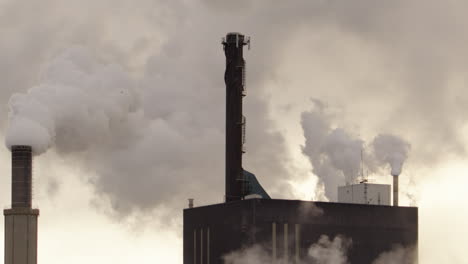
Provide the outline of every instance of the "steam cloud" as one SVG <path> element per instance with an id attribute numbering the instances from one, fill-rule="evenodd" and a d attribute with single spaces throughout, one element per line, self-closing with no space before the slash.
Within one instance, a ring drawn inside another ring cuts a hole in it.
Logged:
<path id="1" fill-rule="evenodd" d="M 386 163 L 391 166 L 391 175 L 399 175 L 401 172 L 403 164 L 407 158 L 410 147 L 409 143 L 393 135 L 378 135 L 374 140 L 372 144 L 374 151 L 376 159 L 381 163 L 385 164 Z"/>
<path id="2" fill-rule="evenodd" d="M 310 263 L 317 264 L 349 264 L 347 254 L 352 245 L 352 239 L 339 235 L 331 239 L 326 235 L 322 235 L 317 242 L 310 246 L 307 252 L 307 256 L 304 258 L 299 260 L 299 263 L 304 264 Z M 266 249 L 266 247 L 259 245 L 255 245 L 227 254 L 224 258 L 224 264 L 267 264 L 274 263 L 283 264 L 290 263 L 291 259 L 287 260 L 280 257 L 274 261 L 272 260 L 271 252 Z M 416 250 L 412 247 L 408 247 L 406 248 L 400 245 L 396 245 L 395 247 L 388 251 L 381 253 L 371 264 L 415 264 L 417 257 Z"/>
<path id="3" fill-rule="evenodd" d="M 382 169 L 388 164 L 391 166 L 392 172 L 400 174 L 403 165 L 408 156 L 408 152 L 410 148 L 410 144 L 397 136 L 386 134 L 380 134 L 371 142 L 372 150 L 365 149 L 365 140 L 353 135 L 342 128 L 332 128 L 333 117 L 327 113 L 327 109 L 322 102 L 315 100 L 313 110 L 302 113 L 301 122 L 305 138 L 305 144 L 303 147 L 303 152 L 309 159 L 313 166 L 313 171 L 319 178 L 325 190 L 325 195 L 330 199 L 335 200 L 337 196 L 337 187 L 349 183 L 355 183 L 360 173 L 361 166 L 366 166 L 366 170 L 370 173 L 375 173 Z"/>
<path id="4" fill-rule="evenodd" d="M 347 264 L 347 251 L 352 244 L 352 240 L 337 235 L 332 241 L 327 235 L 322 235 L 317 242 L 310 247 L 306 258 L 300 260 L 300 263 L 331 264 Z M 246 248 L 242 250 L 236 251 L 224 256 L 224 264 L 268 264 L 272 263 L 285 264 L 290 263 L 289 259 L 279 258 L 273 261 L 271 254 L 263 247 L 259 245 L 254 245 L 254 246 Z"/>
<path id="5" fill-rule="evenodd" d="M 331 241 L 328 236 L 322 235 L 316 244 L 312 245 L 308 250 L 309 256 L 313 261 L 310 263 L 325 264 L 347 264 L 347 251 L 351 244 L 351 240 L 341 236 L 337 236 Z"/>
<path id="6" fill-rule="evenodd" d="M 165 208 L 171 210 L 180 207 L 180 202 L 189 196 L 200 194 L 194 198 L 218 201 L 222 200 L 221 190 L 223 161 L 221 153 L 224 140 L 223 124 L 224 118 L 220 110 L 224 104 L 222 70 L 217 78 L 184 79 L 183 65 L 186 58 L 178 57 L 152 57 L 148 62 L 146 75 L 137 79 L 133 77 L 119 65 L 102 62 L 88 50 L 78 45 L 64 51 L 47 64 L 38 83 L 25 93 L 14 94 L 9 101 L 9 121 L 5 139 L 7 147 L 15 145 L 31 145 L 35 154 L 39 155 L 52 148 L 58 153 L 89 172 L 88 181 L 94 185 L 97 195 L 108 197 L 115 212 L 124 216 L 141 209 Z M 271 131 L 263 103 L 252 96 L 256 112 L 250 118 L 265 129 L 248 133 L 253 138 L 249 152 L 250 168 L 260 177 L 267 174 L 271 180 L 283 174 L 280 161 L 276 162 L 276 168 L 263 165 L 279 157 L 276 153 L 282 153 L 282 137 Z M 198 96 L 187 96 L 194 85 L 201 87 Z M 207 182 L 220 187 L 200 192 Z M 220 50 L 219 69 L 223 67 L 222 49 Z M 269 154 L 258 156 L 256 152 Z M 278 147 L 277 151 L 266 150 Z M 181 76 L 174 75 L 178 70 Z M 263 182 L 267 187 L 270 182 Z"/>
<path id="7" fill-rule="evenodd" d="M 31 145 L 35 154 L 41 154 L 54 144 L 62 151 L 75 151 L 86 150 L 89 145 L 105 141 L 108 134 L 122 129 L 126 126 L 131 125 L 132 113 L 136 111 L 137 101 L 135 90 L 135 85 L 119 66 L 113 65 L 101 65 L 81 48 L 72 48 L 54 60 L 47 68 L 41 84 L 32 88 L 25 94 L 14 94 L 9 102 L 10 111 L 9 116 L 9 125 L 6 135 L 6 143 L 9 148 L 14 145 Z"/>
<path id="8" fill-rule="evenodd" d="M 306 142 L 303 151 L 309 158 L 313 166 L 313 172 L 320 177 L 325 188 L 325 192 L 328 197 L 336 197 L 336 186 L 344 184 L 346 182 L 353 182 L 357 176 L 360 168 L 361 152 L 363 145 L 363 141 L 352 136 L 342 129 L 332 129 L 331 125 L 325 116 L 324 110 L 321 105 L 316 111 L 306 112 L 302 114 L 302 125 L 306 139 Z"/>
<path id="9" fill-rule="evenodd" d="M 373 261 L 372 264 L 415 264 L 416 262 L 417 257 L 416 250 L 412 247 L 405 248 L 399 245 L 395 246 L 391 251 L 381 253 L 376 260 Z"/>

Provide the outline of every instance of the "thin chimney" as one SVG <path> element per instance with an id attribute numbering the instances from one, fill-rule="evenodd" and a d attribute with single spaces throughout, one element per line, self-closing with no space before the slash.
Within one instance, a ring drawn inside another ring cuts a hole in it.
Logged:
<path id="1" fill-rule="evenodd" d="M 32 209 L 32 157 L 33 155 L 31 146 L 17 146 L 11 147 L 12 157 L 12 192 L 11 197 L 12 209 L 4 209 L 5 222 L 5 226 L 4 256 L 5 264 L 37 264 L 37 222 L 39 214 L 39 209 Z"/>
<path id="2" fill-rule="evenodd" d="M 399 192 L 399 175 L 396 174 L 391 176 L 393 176 L 393 206 L 398 206 L 399 200 L 398 194 Z"/>
<path id="3" fill-rule="evenodd" d="M 29 146 L 12 146 L 11 150 L 12 154 L 12 191 L 11 195 L 12 199 L 12 208 L 31 208 L 32 198 L 32 148 Z"/>

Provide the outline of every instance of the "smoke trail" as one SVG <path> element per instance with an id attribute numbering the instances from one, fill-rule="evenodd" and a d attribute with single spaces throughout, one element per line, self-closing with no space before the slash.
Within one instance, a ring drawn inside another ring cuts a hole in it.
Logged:
<path id="1" fill-rule="evenodd" d="M 408 156 L 408 153 L 410 149 L 410 144 L 407 142 L 393 135 L 385 134 L 380 134 L 373 140 L 372 144 L 377 161 L 383 164 L 389 164 L 391 167 L 391 175 L 397 175 L 401 174 L 402 167 L 404 163 Z"/>
<path id="2" fill-rule="evenodd" d="M 349 134 L 348 132 L 341 128 L 332 129 L 329 118 L 325 112 L 325 110 L 321 105 L 316 109 L 302 114 L 301 124 L 303 128 L 306 141 L 302 152 L 307 155 L 313 166 L 313 171 L 320 179 L 324 186 L 326 196 L 330 199 L 336 199 L 337 193 L 336 189 L 338 185 L 342 185 L 346 182 L 351 182 L 355 181 L 359 173 L 361 161 L 361 153 L 364 141 Z"/>
<path id="3" fill-rule="evenodd" d="M 379 135 L 370 143 L 371 151 L 365 148 L 365 140 L 357 137 L 353 136 L 343 128 L 332 128 L 333 116 L 327 113 L 327 109 L 321 101 L 313 101 L 314 107 L 311 111 L 303 112 L 301 122 L 305 138 L 305 144 L 302 149 L 304 154 L 308 157 L 312 164 L 314 174 L 320 178 L 320 182 L 324 187 L 327 198 L 333 200 L 337 200 L 337 187 L 349 183 L 355 183 L 358 177 L 361 166 L 365 166 L 368 174 L 376 173 L 389 164 L 392 169 L 392 174 L 396 173 L 400 174 L 404 163 L 408 156 L 410 145 L 404 140 L 394 135 L 384 134 Z"/>
<path id="4" fill-rule="evenodd" d="M 399 245 L 400 246 L 395 246 L 392 250 L 385 252 L 381 253 L 372 263 L 373 264 L 414 264 L 418 262 L 416 262 L 417 256 L 417 251 L 412 247 L 405 248 Z"/>
<path id="5" fill-rule="evenodd" d="M 308 253 L 312 263 L 321 264 L 348 264 L 347 255 L 347 249 L 351 246 L 352 240 L 348 239 L 341 236 L 337 236 L 331 241 L 328 236 L 322 235 L 316 244 L 312 245 L 309 249 Z"/>
<path id="6" fill-rule="evenodd" d="M 76 47 L 70 49 L 52 62 L 46 70 L 41 84 L 32 88 L 25 94 L 14 94 L 9 102 L 10 111 L 9 116 L 9 125 L 6 135 L 6 146 L 26 144 L 32 146 L 35 154 L 41 154 L 54 145 L 61 151 L 85 151 L 89 145 L 104 140 L 109 133 L 116 130 L 120 130 L 129 120 L 130 115 L 135 109 L 137 102 L 134 83 L 127 76 L 120 67 L 113 65 L 101 66 L 81 48 Z"/>
<path id="7" fill-rule="evenodd" d="M 322 235 L 317 242 L 310 246 L 308 250 L 308 254 L 304 259 L 300 259 L 300 263 L 331 264 L 348 264 L 347 256 L 347 252 L 352 243 L 351 239 L 346 238 L 342 236 L 337 236 L 331 240 L 328 236 Z M 223 257 L 225 264 L 268 264 L 272 263 L 285 264 L 290 263 L 290 260 L 283 258 L 279 258 L 273 261 L 271 254 L 264 246 L 259 245 L 255 245 L 250 247 L 229 253 Z"/>
<path id="8" fill-rule="evenodd" d="M 225 264 L 262 264 L 273 263 L 272 259 L 270 255 L 262 246 L 258 245 L 254 245 L 254 246 L 241 250 L 230 253 L 223 257 Z M 279 264 L 282 262 L 276 262 Z"/>
<path id="9" fill-rule="evenodd" d="M 133 78 L 119 65 L 102 63 L 83 47 L 72 47 L 53 59 L 44 70 L 38 84 L 22 94 L 15 94 L 10 101 L 9 125 L 7 130 L 6 145 L 27 144 L 32 146 L 35 154 L 41 154 L 52 148 L 64 158 L 70 158 L 74 165 L 88 172 L 87 179 L 94 187 L 97 197 L 105 197 L 100 201 L 110 201 L 112 207 L 118 215 L 125 216 L 137 210 L 161 208 L 171 211 L 180 207 L 180 201 L 195 194 L 198 201 L 219 201 L 223 199 L 216 190 L 222 189 L 222 151 L 224 137 L 222 108 L 224 103 L 222 78 L 185 78 L 194 67 L 187 65 L 185 57 L 158 56 L 150 58 L 147 67 L 147 74 L 137 79 Z M 284 174 L 280 156 L 283 141 L 282 137 L 273 131 L 267 116 L 265 106 L 258 98 L 251 96 L 255 111 L 250 118 L 261 127 L 248 133 L 253 138 L 246 165 L 249 161 L 260 175 L 269 175 L 270 183 L 266 181 L 265 186 L 283 184 L 274 180 Z M 207 188 L 207 182 L 220 188 Z M 197 95 L 193 95 L 194 86 L 204 88 L 195 90 Z M 266 165 L 276 160 L 275 166 Z M 206 76 L 216 75 L 207 72 Z M 222 57 L 219 65 L 223 66 Z"/>

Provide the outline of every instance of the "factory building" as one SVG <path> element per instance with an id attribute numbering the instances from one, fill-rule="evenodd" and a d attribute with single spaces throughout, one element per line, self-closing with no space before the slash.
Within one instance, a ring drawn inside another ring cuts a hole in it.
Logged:
<path id="1" fill-rule="evenodd" d="M 300 263 L 306 259 L 309 247 L 318 241 L 321 236 L 325 235 L 332 239 L 338 236 L 349 239 L 352 243 L 347 253 L 349 264 L 370 264 L 382 253 L 390 250 L 396 245 L 417 248 L 418 238 L 418 209 L 414 207 L 398 207 L 398 176 L 394 175 L 394 206 L 390 206 L 390 186 L 364 183 L 339 187 L 339 203 L 271 199 L 252 173 L 246 172 L 242 166 L 243 145 L 245 141 L 245 118 L 242 113 L 242 101 L 245 94 L 245 61 L 243 57 L 243 47 L 250 44 L 250 40 L 240 33 L 229 33 L 222 41 L 226 58 L 225 82 L 226 86 L 226 168 L 225 203 L 194 207 L 192 199 L 190 206 L 183 213 L 183 264 L 223 264 L 225 255 L 256 245 L 261 246 L 270 257 L 272 263 Z"/>
<path id="2" fill-rule="evenodd" d="M 184 229 L 183 234 L 184 264 L 224 264 L 223 256 L 235 251 L 255 245 L 260 245 L 269 255 L 272 261 L 283 261 L 280 263 L 300 263 L 307 258 L 308 249 L 323 235 L 327 235 L 331 239 L 340 236 L 347 239 L 351 239 L 352 243 L 347 253 L 348 259 L 352 264 L 371 264 L 381 253 L 391 250 L 394 245 L 400 245 L 404 247 L 412 247 L 417 244 L 418 234 L 418 213 L 417 208 L 321 202 L 290 200 L 264 199 L 249 199 L 199 207 L 184 210 Z"/>

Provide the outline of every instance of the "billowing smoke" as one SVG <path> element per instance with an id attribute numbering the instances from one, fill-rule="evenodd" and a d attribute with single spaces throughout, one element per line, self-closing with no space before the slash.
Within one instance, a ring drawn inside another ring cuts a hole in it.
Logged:
<path id="1" fill-rule="evenodd" d="M 224 257 L 224 264 L 261 264 L 273 263 L 271 255 L 260 245 L 254 245 L 254 246 L 241 250 L 233 252 L 225 256 Z M 280 260 L 279 264 L 283 263 Z"/>
<path id="2" fill-rule="evenodd" d="M 386 134 L 379 134 L 371 143 L 372 149 L 366 148 L 365 140 L 353 135 L 342 128 L 333 128 L 334 117 L 326 111 L 327 109 L 322 102 L 315 100 L 313 110 L 302 113 L 301 124 L 304 132 L 305 140 L 305 144 L 302 149 L 304 154 L 307 156 L 312 164 L 314 174 L 320 178 L 320 182 L 323 186 L 328 199 L 337 200 L 337 187 L 350 183 L 356 183 L 359 176 L 365 176 L 360 173 L 365 170 L 367 174 L 378 173 L 386 166 L 390 165 L 392 169 L 392 174 L 396 173 L 400 174 L 404 163 L 407 158 L 410 147 L 409 143 L 394 135 Z"/>
<path id="3" fill-rule="evenodd" d="M 322 106 L 320 106 L 317 110 L 303 113 L 301 122 L 306 140 L 303 151 L 309 158 L 313 166 L 313 172 L 320 177 L 325 189 L 325 193 L 329 198 L 336 197 L 336 186 L 342 185 L 346 182 L 351 183 L 357 178 L 359 172 L 361 160 L 361 152 L 363 148 L 363 141 L 351 135 L 343 129 L 339 128 L 333 129 Z"/>
<path id="4" fill-rule="evenodd" d="M 413 264 L 417 263 L 417 249 L 416 251 L 414 247 L 409 247 L 405 248 L 400 245 L 396 246 L 391 250 L 386 252 L 381 253 L 376 260 L 373 261 L 372 264 Z"/>
<path id="5" fill-rule="evenodd" d="M 327 235 L 322 235 L 317 242 L 310 246 L 307 256 L 303 259 L 299 259 L 299 263 L 330 264 L 348 264 L 347 256 L 347 252 L 352 243 L 351 239 L 346 238 L 342 236 L 337 236 L 331 240 Z M 291 263 L 291 259 L 286 259 L 283 257 L 279 257 L 275 260 L 272 259 L 271 253 L 263 246 L 259 245 L 255 245 L 250 247 L 227 254 L 224 258 L 224 264 L 268 264 L 273 263 L 284 264 Z"/>
<path id="6" fill-rule="evenodd" d="M 309 257 L 313 261 L 310 263 L 323 264 L 348 264 L 347 256 L 347 252 L 352 242 L 350 239 L 345 238 L 341 236 L 336 236 L 332 241 L 327 235 L 322 235 L 316 244 L 312 245 L 309 249 L 308 253 Z"/>
<path id="7" fill-rule="evenodd" d="M 326 235 L 322 235 L 317 242 L 313 244 L 308 248 L 306 257 L 299 259 L 299 264 L 349 264 L 348 256 L 348 252 L 352 245 L 352 239 L 339 235 L 331 239 Z M 291 259 L 287 259 L 279 257 L 275 260 L 272 259 L 271 251 L 267 250 L 267 247 L 258 244 L 228 254 L 223 257 L 225 264 L 268 264 L 273 263 L 284 264 L 291 263 Z M 400 245 L 396 245 L 391 250 L 382 252 L 371 264 L 413 264 L 417 263 L 417 250 L 413 247 L 403 247 Z"/>
<path id="8" fill-rule="evenodd" d="M 89 174 L 84 178 L 94 186 L 97 196 L 108 198 L 100 201 L 110 201 L 112 208 L 120 215 L 127 215 L 138 210 L 160 208 L 178 211 L 187 197 L 194 196 L 201 203 L 222 201 L 224 122 L 223 110 L 224 100 L 223 77 L 224 58 L 220 46 L 218 62 L 219 75 L 207 74 L 198 78 L 184 78 L 193 67 L 187 64 L 185 57 L 158 56 L 149 59 L 144 76 L 136 78 L 120 66 L 103 61 L 83 47 L 75 46 L 64 51 L 47 64 L 37 84 L 24 93 L 13 94 L 9 103 L 9 124 L 6 135 L 6 146 L 30 144 L 37 155 L 51 149 Z M 246 133 L 255 139 L 249 145 L 249 155 L 246 163 L 261 179 L 264 174 L 272 180 L 284 174 L 278 154 L 282 146 L 282 138 L 270 128 L 264 104 L 253 96 L 249 99 L 255 106 L 255 114 L 249 117 L 263 128 Z M 263 182 L 264 186 L 281 185 L 281 181 Z M 266 165 L 275 160 L 275 168 Z M 211 186 L 206 190 L 207 182 Z M 277 151 L 269 151 L 277 147 Z"/>
<path id="9" fill-rule="evenodd" d="M 86 150 L 89 145 L 96 144 L 107 140 L 109 134 L 115 131 L 122 131 L 130 126 L 137 106 L 136 86 L 120 67 L 115 65 L 101 65 L 83 49 L 76 47 L 68 50 L 48 65 L 43 78 L 41 84 L 31 88 L 26 94 L 14 94 L 9 101 L 9 125 L 6 135 L 6 143 L 8 147 L 15 145 L 31 145 L 35 154 L 41 154 L 54 145 L 61 151 L 69 152 Z"/>
<path id="10" fill-rule="evenodd" d="M 381 134 L 376 137 L 372 143 L 376 159 L 382 164 L 386 164 L 390 165 L 391 169 L 391 175 L 400 175 L 404 163 L 408 157 L 408 153 L 410 148 L 410 144 L 403 140 L 393 135 Z"/>
<path id="11" fill-rule="evenodd" d="M 6 134 L 6 144 L 9 149 L 14 145 L 27 145 L 32 146 L 33 154 L 40 154 L 46 151 L 50 146 L 52 141 L 55 136 L 54 121 L 50 118 L 50 114 L 46 108 L 32 98 L 20 95 L 14 95 L 10 100 L 10 113 L 9 128 Z"/>

